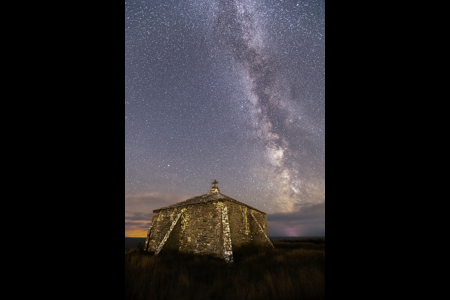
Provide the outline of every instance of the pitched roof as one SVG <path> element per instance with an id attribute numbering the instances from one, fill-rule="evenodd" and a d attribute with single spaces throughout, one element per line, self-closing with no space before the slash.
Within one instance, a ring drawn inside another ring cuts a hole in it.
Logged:
<path id="1" fill-rule="evenodd" d="M 154 210 L 152 211 L 154 212 L 175 207 L 195 204 L 209 202 L 211 201 L 224 200 L 228 201 L 245 206 L 249 208 L 265 214 L 267 214 L 259 210 L 241 202 L 223 194 L 219 193 L 207 193 L 209 194 L 205 194 L 198 196 L 196 196 L 180 202 Z"/>

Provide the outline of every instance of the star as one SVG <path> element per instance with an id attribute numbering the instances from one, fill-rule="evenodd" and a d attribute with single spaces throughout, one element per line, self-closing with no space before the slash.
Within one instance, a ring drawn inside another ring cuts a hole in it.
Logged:
<path id="1" fill-rule="evenodd" d="M 138 199 L 147 199 L 144 206 L 150 209 L 154 203 L 180 201 L 209 191 L 209 181 L 216 177 L 221 183 L 221 192 L 242 202 L 273 213 L 292 213 L 325 203 L 325 1 L 301 1 L 191 0 L 174 2 L 133 0 L 125 2 L 125 205 L 127 211 L 132 211 Z"/>

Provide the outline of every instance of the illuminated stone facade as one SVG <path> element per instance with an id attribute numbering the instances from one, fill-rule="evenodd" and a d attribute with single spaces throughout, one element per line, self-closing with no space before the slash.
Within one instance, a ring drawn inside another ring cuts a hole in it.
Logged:
<path id="1" fill-rule="evenodd" d="M 181 252 L 213 255 L 224 259 L 229 262 L 233 262 L 233 248 L 249 244 L 273 247 L 268 235 L 267 222 L 265 213 L 220 193 L 219 189 L 214 185 L 210 193 L 195 197 L 169 206 L 154 210 L 152 222 L 148 231 L 145 249 L 156 254 L 167 249 L 177 250 Z"/>

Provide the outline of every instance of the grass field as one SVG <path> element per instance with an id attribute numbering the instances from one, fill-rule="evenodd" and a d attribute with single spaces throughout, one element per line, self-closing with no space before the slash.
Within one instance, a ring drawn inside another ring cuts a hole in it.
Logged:
<path id="1" fill-rule="evenodd" d="M 233 249 L 234 264 L 227 264 L 222 260 L 213 257 L 162 252 L 157 256 L 134 249 L 125 249 L 125 299 L 164 299 L 191 300 L 214 299 L 284 299 L 325 299 L 325 241 L 316 239 L 299 241 L 273 241 L 275 249 L 247 248 Z"/>

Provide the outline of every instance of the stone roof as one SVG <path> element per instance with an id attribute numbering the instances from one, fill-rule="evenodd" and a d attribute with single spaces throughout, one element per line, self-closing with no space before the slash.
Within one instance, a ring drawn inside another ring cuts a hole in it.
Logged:
<path id="1" fill-rule="evenodd" d="M 180 206 L 183 206 L 196 204 L 209 202 L 213 201 L 222 200 L 228 201 L 248 207 L 249 208 L 265 214 L 267 214 L 259 210 L 241 202 L 234 199 L 223 194 L 219 193 L 210 192 L 210 193 L 197 196 L 188 199 L 174 204 L 157 209 L 153 210 L 153 212 Z"/>

